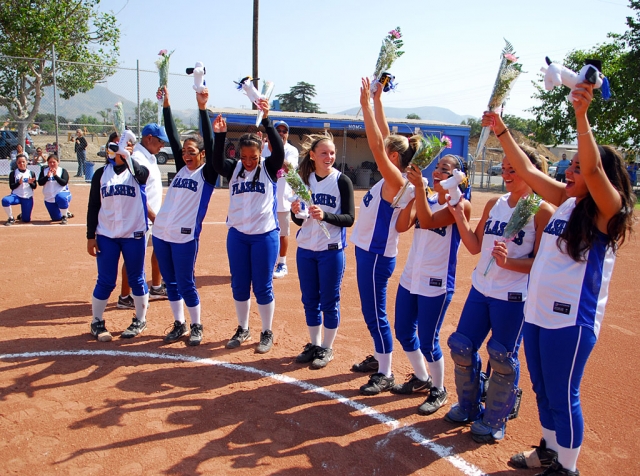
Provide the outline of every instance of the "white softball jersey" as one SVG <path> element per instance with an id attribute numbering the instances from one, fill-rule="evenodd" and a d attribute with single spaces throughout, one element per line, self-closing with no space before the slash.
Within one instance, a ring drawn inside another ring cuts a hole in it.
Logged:
<path id="1" fill-rule="evenodd" d="M 115 173 L 112 164 L 107 164 L 104 169 L 100 184 L 101 203 L 98 218 L 97 234 L 111 238 L 144 238 L 147 227 L 147 208 L 145 188 L 138 183 L 128 169 L 120 174 Z"/>
<path id="2" fill-rule="evenodd" d="M 363 250 L 390 257 L 396 257 L 399 235 L 395 227 L 401 208 L 392 208 L 390 203 L 382 199 L 382 187 L 384 183 L 384 178 L 375 184 L 364 196 L 361 203 L 359 214 L 349 241 Z"/>
<path id="3" fill-rule="evenodd" d="M 163 204 L 156 218 L 153 228 L 153 235 L 167 242 L 176 243 L 185 243 L 198 238 L 202 228 L 202 222 L 206 214 L 211 196 L 214 190 L 214 186 L 206 182 L 203 175 L 204 164 L 197 169 L 191 172 L 185 165 L 175 176 L 168 190 Z"/>
<path id="4" fill-rule="evenodd" d="M 34 192 L 28 181 L 32 176 L 32 172 L 28 169 L 23 172 L 16 168 L 13 172 L 14 174 L 14 178 L 16 183 L 21 183 L 18 187 L 11 191 L 11 194 L 15 195 L 21 198 L 30 198 L 34 196 Z"/>
<path id="5" fill-rule="evenodd" d="M 155 155 L 149 153 L 149 151 L 138 142 L 134 147 L 131 157 L 149 170 L 149 175 L 145 187 L 147 198 L 147 202 L 152 211 L 157 215 L 161 207 L 162 203 L 163 190 L 162 187 L 162 177 Z"/>
<path id="6" fill-rule="evenodd" d="M 251 235 L 267 233 L 279 228 L 277 217 L 275 198 L 276 190 L 276 184 L 269 175 L 264 165 L 264 158 L 260 158 L 260 174 L 257 180 L 253 180 L 259 167 L 254 168 L 251 172 L 244 171 L 244 177 L 237 177 L 242 167 L 242 162 L 238 161 L 229 184 L 230 198 L 227 220 L 227 227 L 234 228 L 242 233 Z"/>
<path id="7" fill-rule="evenodd" d="M 532 268 L 529 289 L 529 298 L 525 306 L 525 321 L 547 329 L 555 329 L 578 325 L 592 329 L 597 337 L 599 333 L 608 297 L 608 289 L 615 261 L 615 255 L 612 249 L 606 245 L 606 236 L 600 232 L 593 246 L 588 252 L 585 261 L 576 262 L 565 252 L 567 243 L 561 243 L 562 250 L 557 247 L 557 240 L 563 231 L 576 205 L 575 198 L 569 198 L 557 209 L 543 232 L 540 247 Z"/>
<path id="8" fill-rule="evenodd" d="M 484 273 L 491 258 L 491 252 L 494 247 L 494 241 L 501 241 L 504 230 L 515 209 L 510 207 L 508 203 L 510 192 L 499 198 L 489 213 L 484 229 L 484 234 L 481 247 L 481 255 L 477 265 L 472 274 L 472 284 L 478 291 L 486 296 L 506 301 L 519 302 L 526 300 L 529 275 L 501 268 L 494 263 L 485 277 Z M 509 257 L 517 259 L 529 257 L 533 252 L 535 241 L 535 229 L 534 218 L 533 215 L 525 226 L 513 240 L 506 242 Z"/>
<path id="9" fill-rule="evenodd" d="M 337 226 L 324 222 L 324 224 L 329 232 L 331 238 L 327 238 L 315 219 L 307 218 L 298 232 L 296 236 L 298 247 L 313 251 L 321 251 L 341 249 L 346 248 L 346 228 Z M 341 214 L 341 197 L 338 185 L 338 180 L 341 174 L 338 170 L 332 168 L 328 176 L 318 182 L 315 173 L 311 173 L 309 179 L 309 184 L 314 203 L 318 206 L 325 212 L 336 214 Z"/>
<path id="10" fill-rule="evenodd" d="M 45 167 L 43 173 L 44 176 L 47 177 L 47 181 L 43 188 L 44 201 L 50 203 L 55 203 L 55 198 L 58 193 L 63 192 L 69 192 L 68 184 L 63 186 L 56 181 L 54 177 L 48 177 L 49 167 Z M 61 177 L 64 169 L 58 166 L 55 176 Z"/>
<path id="11" fill-rule="evenodd" d="M 293 195 L 291 188 L 284 177 L 280 177 L 277 181 L 277 191 L 276 195 L 277 207 L 277 212 L 289 212 L 291 208 L 291 201 L 289 200 Z M 284 161 L 294 168 L 297 168 L 299 159 L 299 154 L 297 149 L 292 145 L 287 142 L 284 145 L 285 157 Z"/>
<path id="12" fill-rule="evenodd" d="M 438 296 L 455 289 L 455 282 L 457 258 L 460 242 L 460 236 L 457 226 L 454 224 L 439 228 L 424 229 L 420 227 L 420 222 L 416 221 L 412 244 L 405 267 L 400 279 L 400 284 L 412 294 L 430 297 Z M 437 194 L 427 200 L 432 213 L 447 208 L 447 203 L 439 204 Z"/>

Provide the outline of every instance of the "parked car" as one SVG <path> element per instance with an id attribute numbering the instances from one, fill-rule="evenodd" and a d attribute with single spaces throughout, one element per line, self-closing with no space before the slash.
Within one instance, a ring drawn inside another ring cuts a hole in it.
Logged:
<path id="1" fill-rule="evenodd" d="M 557 166 L 555 165 L 550 165 L 548 168 L 548 175 L 553 178 L 555 178 L 557 169 Z"/>
<path id="2" fill-rule="evenodd" d="M 163 165 L 167 163 L 169 160 L 173 160 L 174 158 L 173 153 L 171 149 L 171 147 L 164 147 L 156 154 L 155 154 L 157 162 L 159 165 Z"/>
<path id="3" fill-rule="evenodd" d="M 502 164 L 500 163 L 501 164 L 494 165 L 489 168 L 488 174 L 491 176 L 497 176 L 502 174 Z"/>
<path id="4" fill-rule="evenodd" d="M 18 137 L 17 132 L 9 130 L 0 130 L 0 158 L 6 158 L 10 157 L 12 150 L 15 150 L 18 144 Z M 33 141 L 27 132 L 25 139 L 25 150 L 30 156 L 35 153 L 35 149 Z"/>

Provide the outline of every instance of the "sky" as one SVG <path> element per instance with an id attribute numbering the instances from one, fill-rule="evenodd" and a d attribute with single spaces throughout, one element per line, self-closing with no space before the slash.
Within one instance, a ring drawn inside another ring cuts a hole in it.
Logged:
<path id="1" fill-rule="evenodd" d="M 626 16 L 634 16 L 627 0 L 577 0 L 495 1 L 457 0 L 435 1 L 401 0 L 387 1 L 325 0 L 314 2 L 299 0 L 260 0 L 259 22 L 259 77 L 275 82 L 275 95 L 289 92 L 290 87 L 301 81 L 316 85 L 316 101 L 324 112 L 336 113 L 359 105 L 360 78 L 373 73 L 382 40 L 392 28 L 401 26 L 405 54 L 390 68 L 398 84 L 396 91 L 385 93 L 384 105 L 405 108 L 427 106 L 445 107 L 457 113 L 479 117 L 486 108 L 499 66 L 505 38 L 512 43 L 525 72 L 517 79 L 504 113 L 531 118 L 527 109 L 535 105 L 533 80 L 537 80 L 546 55 L 559 63 L 571 50 L 591 48 L 607 41 L 608 32 L 622 33 L 627 29 Z M 121 33 L 119 62 L 122 67 L 135 68 L 138 60 L 140 69 L 154 71 L 141 74 L 140 99 L 154 97 L 157 81 L 155 62 L 161 49 L 175 50 L 170 61 L 170 72 L 184 74 L 184 70 L 201 60 L 205 65 L 210 96 L 209 107 L 251 107 L 248 98 L 237 91 L 233 82 L 252 73 L 252 18 L 253 0 L 155 0 L 101 0 L 100 10 L 115 13 Z M 191 78 L 170 76 L 169 85 L 172 107 L 176 109 L 195 109 Z M 135 73 L 123 70 L 102 85 L 134 101 L 136 97 Z"/>

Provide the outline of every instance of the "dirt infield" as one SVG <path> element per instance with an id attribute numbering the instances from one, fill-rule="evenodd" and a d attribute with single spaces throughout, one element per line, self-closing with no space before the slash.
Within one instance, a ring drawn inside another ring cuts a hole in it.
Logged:
<path id="1" fill-rule="evenodd" d="M 297 475 L 309 470 L 323 474 L 533 475 L 536 471 L 517 471 L 506 465 L 510 455 L 537 443 L 541 435 L 526 365 L 522 362 L 523 402 L 519 418 L 509 423 L 506 439 L 495 445 L 479 445 L 471 440 L 468 427 L 455 427 L 443 421 L 445 409 L 425 418 L 415 412 L 426 396 L 400 397 L 389 394 L 363 398 L 357 391 L 368 377 L 350 372 L 351 365 L 373 352 L 372 342 L 360 312 L 353 245 L 347 249 L 347 268 L 342 291 L 342 322 L 335 345 L 336 357 L 325 370 L 312 370 L 293 361 L 308 339 L 297 279 L 293 225 L 288 256 L 289 276 L 275 282 L 276 306 L 273 350 L 265 356 L 253 353 L 261 325 L 254 300 L 251 313 L 253 340 L 232 351 L 223 346 L 237 327 L 225 247 L 228 191 L 215 192 L 203 229 L 196 272 L 202 302 L 203 344 L 193 349 L 180 342 L 165 346 L 161 338 L 173 321 L 167 300 L 151 302 L 146 332 L 131 341 L 116 338 L 129 325 L 132 313 L 115 309 L 116 291 L 104 317 L 115 338 L 111 343 L 98 343 L 89 336 L 90 298 L 96 279 L 95 261 L 86 253 L 85 222 L 89 186 L 74 182 L 72 210 L 76 215 L 67 226 L 50 223 L 38 189 L 33 223 L 0 228 L 1 257 L 0 338 L 0 474 L 138 475 L 245 474 Z M 640 315 L 635 278 L 640 268 L 640 247 L 634 238 L 619 253 L 602 332 L 586 370 L 581 393 L 587 427 L 579 467 L 582 475 L 639 474 L 640 435 L 637 391 L 640 387 L 637 319 Z M 453 331 L 471 283 L 470 276 L 477 259 L 461 248 L 457 290 L 442 328 L 442 343 Z M 389 309 L 392 320 L 397 285 L 411 242 L 411 231 L 401 238 L 397 267 L 389 286 Z M 403 380 L 410 367 L 397 342 L 393 368 L 397 380 Z M 452 362 L 445 351 L 449 404 L 456 401 Z M 473 217 L 477 220 L 490 194 L 474 194 Z M 365 192 L 357 191 L 356 204 Z"/>

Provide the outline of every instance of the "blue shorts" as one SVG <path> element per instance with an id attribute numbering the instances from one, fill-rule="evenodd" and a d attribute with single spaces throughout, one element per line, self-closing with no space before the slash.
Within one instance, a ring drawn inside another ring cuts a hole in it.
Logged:
<path id="1" fill-rule="evenodd" d="M 31 222 L 31 215 L 33 208 L 33 197 L 27 198 L 23 198 L 13 194 L 10 194 L 2 199 L 2 207 L 9 207 L 13 205 L 21 205 L 21 215 L 22 213 L 21 222 Z"/>
<path id="2" fill-rule="evenodd" d="M 296 260 L 300 286 L 307 325 L 313 327 L 323 325 L 329 329 L 336 329 L 340 322 L 340 291 L 346 263 L 346 259 L 344 249 L 319 251 L 312 251 L 298 247 Z"/>
<path id="3" fill-rule="evenodd" d="M 391 353 L 393 349 L 393 339 L 391 329 L 387 318 L 386 305 L 386 298 L 388 281 L 394 271 L 396 261 L 395 257 L 391 258 L 364 250 L 356 246 L 355 250 L 358 288 L 360 296 L 362 313 L 370 333 L 373 339 L 376 352 L 383 354 Z"/>
<path id="4" fill-rule="evenodd" d="M 115 287 L 118 272 L 120 255 L 122 254 L 124 261 L 129 282 L 133 295 L 142 296 L 148 293 L 144 270 L 145 250 L 145 240 L 141 238 L 110 238 L 100 235 L 96 235 L 97 246 L 100 251 L 96 257 L 98 272 L 98 278 L 93 294 L 96 299 L 107 300 Z"/>
<path id="5" fill-rule="evenodd" d="M 199 243 L 197 239 L 184 243 L 179 243 L 167 242 L 152 235 L 153 247 L 159 266 L 162 277 L 165 282 L 168 299 L 170 301 L 178 301 L 183 298 L 187 307 L 196 307 L 200 302 L 199 295 L 196 288 L 195 277 L 195 264 L 197 256 Z"/>
<path id="6" fill-rule="evenodd" d="M 279 251 L 279 230 L 275 229 L 266 233 L 253 235 L 245 234 L 232 227 L 228 230 L 227 241 L 227 248 L 231 278 L 231 284 L 234 301 L 246 301 L 250 299 L 251 286 L 258 304 L 269 304 L 274 300 L 273 289 L 273 272 Z"/>
<path id="7" fill-rule="evenodd" d="M 45 207 L 46 207 L 52 221 L 58 221 L 62 219 L 61 209 L 68 209 L 71 199 L 71 192 L 59 192 L 55 197 L 55 202 L 45 202 Z"/>

